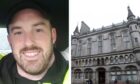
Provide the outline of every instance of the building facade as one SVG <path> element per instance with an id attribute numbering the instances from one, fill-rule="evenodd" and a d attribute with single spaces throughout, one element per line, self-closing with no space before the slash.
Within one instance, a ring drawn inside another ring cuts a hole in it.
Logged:
<path id="1" fill-rule="evenodd" d="M 109 26 L 103 27 L 100 29 L 96 29 L 90 30 L 90 28 L 83 22 L 81 23 L 81 27 L 79 32 L 78 27 L 75 30 L 73 35 L 72 36 L 71 46 L 72 64 L 72 84 L 86 84 L 89 79 L 92 80 L 93 84 L 118 84 L 116 83 L 125 84 L 139 84 L 140 82 L 140 17 L 136 18 L 134 14 L 132 12 L 128 6 L 128 14 L 127 21 L 125 21 L 115 24 L 113 24 Z"/>

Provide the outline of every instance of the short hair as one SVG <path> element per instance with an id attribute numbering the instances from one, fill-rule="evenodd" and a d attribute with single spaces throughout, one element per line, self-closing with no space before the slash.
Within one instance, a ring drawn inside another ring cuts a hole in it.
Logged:
<path id="1" fill-rule="evenodd" d="M 36 10 L 37 11 L 41 14 L 42 17 L 50 21 L 51 27 L 52 25 L 53 27 L 52 22 L 51 12 L 48 7 L 46 8 L 47 7 L 42 7 L 39 3 L 34 1 L 35 0 L 30 1 L 32 0 L 25 0 L 21 1 L 15 4 L 10 8 L 8 16 L 6 22 L 7 31 L 9 34 L 9 25 L 12 21 L 13 20 L 16 13 L 24 9 L 28 9 L 27 8 Z"/>

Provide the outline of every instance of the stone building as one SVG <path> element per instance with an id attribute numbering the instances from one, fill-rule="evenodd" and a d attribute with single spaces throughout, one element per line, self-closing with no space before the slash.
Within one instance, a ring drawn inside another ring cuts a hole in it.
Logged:
<path id="1" fill-rule="evenodd" d="M 122 84 L 139 84 L 140 82 L 140 17 L 136 18 L 134 14 L 132 12 L 128 6 L 128 14 L 127 21 L 125 21 L 115 24 L 113 24 L 109 26 L 103 27 L 100 29 L 96 29 L 90 30 L 90 28 L 83 22 L 81 23 L 81 27 L 79 32 L 78 27 L 75 30 L 73 35 L 72 36 L 72 45 L 71 49 L 72 61 L 72 84 L 86 84 L 87 80 L 91 79 L 93 82 L 93 84 L 115 84 L 115 82 Z"/>

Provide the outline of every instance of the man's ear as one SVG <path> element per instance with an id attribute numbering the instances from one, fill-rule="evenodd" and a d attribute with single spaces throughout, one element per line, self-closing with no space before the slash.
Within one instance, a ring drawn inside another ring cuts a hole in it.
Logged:
<path id="1" fill-rule="evenodd" d="M 57 35 L 56 28 L 52 28 L 52 38 L 53 44 L 55 44 L 57 37 Z"/>

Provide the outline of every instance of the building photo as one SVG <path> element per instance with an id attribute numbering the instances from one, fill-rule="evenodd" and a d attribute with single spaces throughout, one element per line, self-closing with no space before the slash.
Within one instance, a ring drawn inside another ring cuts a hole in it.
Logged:
<path id="1" fill-rule="evenodd" d="M 87 25 L 85 21 L 81 21 L 81 26 L 80 28 L 77 26 L 74 31 L 73 35 L 71 37 L 71 54 L 72 56 L 71 61 L 72 59 L 71 66 L 71 76 L 72 84 L 139 84 L 140 82 L 140 18 L 136 16 L 132 9 L 131 11 L 131 5 L 129 8 L 129 6 L 125 9 L 127 10 L 126 14 L 127 14 L 126 21 L 124 21 L 117 23 L 113 24 L 113 23 L 107 26 L 103 26 L 99 29 L 94 29 L 90 30 L 91 28 Z"/>

